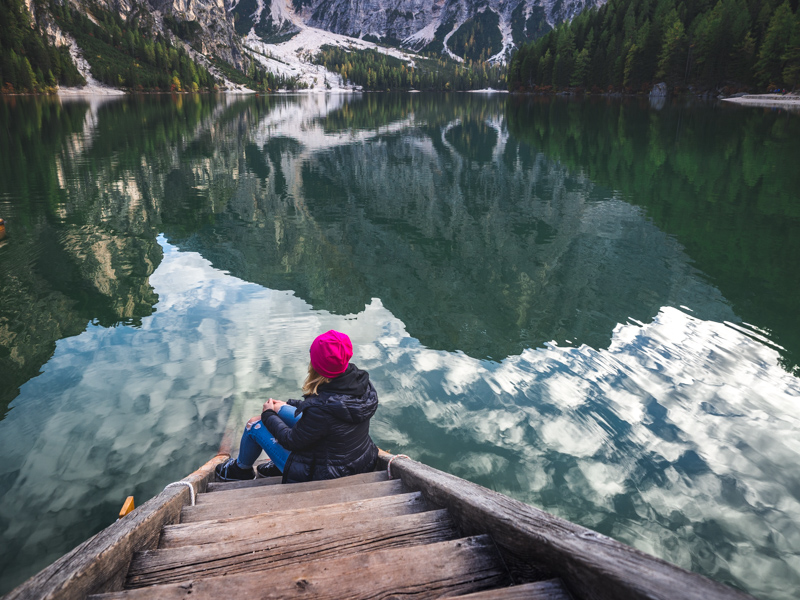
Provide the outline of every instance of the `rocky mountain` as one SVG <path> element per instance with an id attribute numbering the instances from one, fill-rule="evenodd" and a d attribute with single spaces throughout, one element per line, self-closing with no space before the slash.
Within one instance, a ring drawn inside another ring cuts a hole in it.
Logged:
<path id="1" fill-rule="evenodd" d="M 484 59 L 505 62 L 510 51 L 522 43 L 540 37 L 559 23 L 570 20 L 584 9 L 602 4 L 604 0 L 438 0 L 433 2 L 421 0 L 230 0 L 230 10 L 236 17 L 236 30 L 244 35 L 251 30 L 265 41 L 283 39 L 306 26 L 347 36 L 425 52 L 444 53 L 457 60 L 469 59 L 473 60 Z"/>
<path id="2" fill-rule="evenodd" d="M 0 85 L 5 93 L 49 91 L 59 86 L 87 85 L 93 92 L 107 93 L 119 87 L 132 90 L 191 91 L 212 88 L 217 82 L 228 88 L 236 87 L 231 81 L 230 72 L 246 73 L 254 62 L 244 51 L 242 40 L 234 29 L 234 16 L 229 13 L 223 0 L 48 0 L 0 0 L 0 15 L 3 25 L 0 35 Z"/>
<path id="3" fill-rule="evenodd" d="M 95 89 L 118 88 L 133 90 L 188 91 L 210 89 L 217 85 L 229 89 L 252 90 L 357 88 L 368 83 L 365 77 L 354 77 L 354 70 L 333 72 L 317 63 L 322 47 L 333 46 L 352 52 L 381 53 L 390 58 L 378 58 L 374 70 L 394 68 L 412 88 L 419 78 L 400 73 L 400 67 L 433 73 L 446 66 L 451 86 L 439 81 L 421 89 L 469 89 L 486 85 L 485 68 L 482 79 L 464 74 L 475 63 L 504 64 L 520 44 L 539 37 L 587 8 L 601 4 L 604 0 L 379 0 L 0 0 L 6 33 L 0 34 L 0 85 L 6 92 L 37 91 L 84 82 Z M 455 77 L 472 83 L 455 87 Z M 359 59 L 366 72 L 371 66 Z"/>

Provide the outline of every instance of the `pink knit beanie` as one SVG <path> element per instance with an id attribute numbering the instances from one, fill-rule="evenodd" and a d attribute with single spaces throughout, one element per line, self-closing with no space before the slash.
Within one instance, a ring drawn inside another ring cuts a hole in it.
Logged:
<path id="1" fill-rule="evenodd" d="M 349 362 L 353 355 L 352 343 L 347 335 L 336 330 L 331 330 L 318 336 L 312 343 L 310 350 L 310 360 L 313 367 L 319 374 L 331 379 L 343 373 L 347 369 Z"/>

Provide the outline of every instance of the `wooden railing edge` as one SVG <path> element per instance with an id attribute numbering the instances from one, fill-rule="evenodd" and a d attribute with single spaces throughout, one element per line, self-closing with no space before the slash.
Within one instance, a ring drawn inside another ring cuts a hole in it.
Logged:
<path id="1" fill-rule="evenodd" d="M 419 490 L 433 503 L 449 509 L 464 535 L 490 533 L 508 565 L 520 557 L 534 565 L 539 565 L 562 579 L 576 599 L 593 600 L 754 600 L 752 596 L 696 573 L 691 572 L 615 540 L 519 501 L 410 459 L 397 457 L 391 464 L 392 477 L 400 477 L 409 488 Z M 380 450 L 379 462 L 384 468 L 394 455 Z"/>
<path id="2" fill-rule="evenodd" d="M 168 488 L 78 546 L 4 596 L 2 600 L 82 600 L 89 594 L 121 590 L 132 557 L 134 552 L 152 548 L 157 545 L 162 525 L 176 522 L 184 505 L 189 503 L 191 495 L 188 486 L 182 485 Z M 190 483 L 196 494 L 204 492 L 217 464 L 228 458 L 228 454 L 220 453 L 181 481 Z"/>

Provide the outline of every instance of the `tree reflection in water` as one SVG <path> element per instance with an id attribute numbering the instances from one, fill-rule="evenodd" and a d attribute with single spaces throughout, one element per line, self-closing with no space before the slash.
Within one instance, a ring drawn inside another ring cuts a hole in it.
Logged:
<path id="1" fill-rule="evenodd" d="M 131 489 L 150 496 L 214 450 L 231 407 L 243 411 L 266 393 L 292 393 L 301 374 L 308 338 L 321 327 L 350 328 L 358 347 L 358 359 L 381 385 L 383 404 L 375 423 L 375 437 L 388 447 L 533 503 L 699 571 L 775 598 L 797 580 L 779 536 L 792 533 L 779 515 L 794 515 L 794 477 L 780 466 L 800 455 L 790 442 L 798 426 L 788 407 L 798 382 L 781 368 L 797 365 L 797 208 L 789 190 L 797 189 L 796 118 L 781 114 L 667 105 L 658 111 L 635 103 L 415 94 L 246 98 L 176 97 L 128 98 L 108 103 L 3 100 L 0 112 L 0 211 L 14 231 L 0 248 L 0 369 L 9 374 L 1 391 L 4 454 L 12 460 L 0 473 L 5 554 L 2 590 L 44 560 L 59 554 L 107 523 Z M 53 495 L 36 482 L 61 480 L 58 507 L 44 518 Z M 752 564 L 781 573 L 771 582 L 752 581 Z M 39 517 L 33 537 L 24 515 L 32 506 Z"/>

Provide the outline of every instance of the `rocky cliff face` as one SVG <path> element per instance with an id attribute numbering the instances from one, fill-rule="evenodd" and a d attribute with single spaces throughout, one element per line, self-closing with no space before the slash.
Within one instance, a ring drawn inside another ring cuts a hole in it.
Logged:
<path id="1" fill-rule="evenodd" d="M 147 4 L 164 16 L 171 16 L 178 21 L 193 22 L 199 25 L 196 35 L 197 49 L 204 54 L 213 53 L 232 65 L 242 68 L 242 60 L 241 45 L 234 29 L 234 18 L 226 11 L 225 0 L 147 0 Z M 107 0 L 111 2 L 125 3 L 129 0 Z"/>
<path id="2" fill-rule="evenodd" d="M 519 44 L 541 36 L 559 23 L 569 20 L 586 8 L 603 4 L 604 0 L 440 0 L 433 1 L 413 0 L 293 0 L 293 8 L 307 25 L 354 37 L 373 38 L 389 42 L 400 42 L 417 50 L 440 51 L 459 57 L 476 58 L 483 52 L 486 58 L 504 59 L 508 51 Z"/>
<path id="3" fill-rule="evenodd" d="M 234 27 L 234 16 L 227 9 L 224 0 L 60 0 L 54 6 L 31 0 L 27 5 L 33 19 L 41 28 L 49 42 L 57 46 L 67 45 L 72 48 L 72 56 L 80 72 L 89 83 L 94 83 L 89 67 L 81 58 L 81 50 L 72 37 L 60 28 L 52 13 L 60 10 L 63 4 L 90 16 L 91 21 L 103 23 L 102 10 L 118 15 L 126 22 L 133 18 L 148 25 L 150 31 L 164 35 L 177 45 L 185 47 L 195 61 L 207 67 L 211 65 L 209 59 L 217 58 L 242 71 L 246 70 L 250 62 L 243 52 L 242 42 Z M 223 78 L 218 72 L 210 67 L 217 77 Z"/>
<path id="4" fill-rule="evenodd" d="M 109 12 L 128 23 L 144 24 L 143 35 L 163 34 L 174 46 L 185 48 L 194 62 L 207 68 L 225 88 L 240 88 L 243 79 L 228 67 L 253 76 L 255 65 L 278 76 L 301 79 L 308 88 L 328 79 L 313 63 L 312 58 L 323 45 L 349 46 L 355 38 L 375 49 L 376 42 L 413 51 L 446 55 L 457 61 L 484 61 L 504 63 L 518 45 L 541 36 L 558 24 L 572 18 L 584 9 L 602 4 L 605 0 L 327 0 L 57 0 L 47 5 L 41 0 L 26 0 L 28 9 L 44 35 L 56 46 L 67 45 L 79 72 L 93 88 L 103 87 L 97 79 L 114 86 L 117 78 L 102 77 L 83 59 L 81 46 L 85 44 L 60 28 L 57 16 L 69 12 L 64 5 L 77 9 L 101 28 L 120 29 L 106 21 Z M 293 46 L 284 43 L 299 33 L 302 42 Z M 119 85 L 135 88 L 137 81 Z M 99 55 L 94 49 L 89 56 Z"/>

